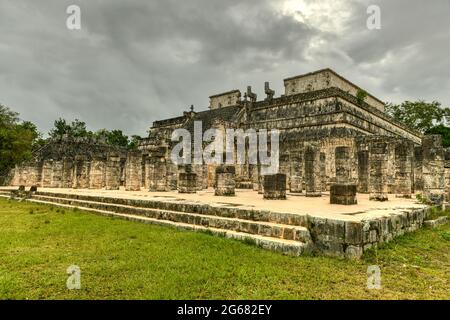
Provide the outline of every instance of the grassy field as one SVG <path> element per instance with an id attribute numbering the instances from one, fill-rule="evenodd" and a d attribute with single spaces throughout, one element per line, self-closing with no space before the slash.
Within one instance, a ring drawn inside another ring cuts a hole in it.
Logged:
<path id="1" fill-rule="evenodd" d="M 185 232 L 163 227 L 146 225 L 98 216 L 77 210 L 66 210 L 29 203 L 21 203 L 0 199 L 0 299 L 449 299 L 450 277 L 450 224 L 435 230 L 424 230 L 402 237 L 378 250 L 366 255 L 364 260 L 359 261 L 307 256 L 294 258 L 263 250 L 248 244 L 200 233 Z M 367 290 L 367 269 L 368 265 L 380 265 L 382 273 L 382 290 Z M 78 265 L 81 269 L 81 290 L 67 290 L 66 285 L 67 276 L 66 269 L 71 265 Z"/>

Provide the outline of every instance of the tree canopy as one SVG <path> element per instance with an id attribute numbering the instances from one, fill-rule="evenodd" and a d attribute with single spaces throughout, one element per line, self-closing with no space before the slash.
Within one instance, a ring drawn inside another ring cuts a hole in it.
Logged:
<path id="1" fill-rule="evenodd" d="M 114 146 L 132 149 L 136 149 L 138 145 L 137 141 L 141 139 L 139 136 L 132 136 L 131 139 L 120 130 L 113 130 L 101 129 L 95 132 L 87 130 L 86 123 L 76 119 L 69 124 L 65 119 L 60 118 L 54 122 L 54 128 L 49 133 L 49 137 L 55 139 L 65 136 L 73 138 L 82 138 L 80 137 L 90 138 L 96 141 Z"/>
<path id="2" fill-rule="evenodd" d="M 448 126 L 450 117 L 450 108 L 442 107 L 441 103 L 434 101 L 430 103 L 420 100 L 421 101 L 414 102 L 406 101 L 401 104 L 388 104 L 386 107 L 386 112 L 395 119 L 403 123 L 409 127 L 424 133 L 428 130 L 430 130 L 434 127 L 440 125 Z"/>
<path id="3" fill-rule="evenodd" d="M 0 184 L 4 182 L 7 174 L 15 165 L 32 158 L 32 150 L 36 145 L 41 143 L 41 136 L 36 127 L 33 123 L 26 121 L 21 121 L 19 118 L 19 114 L 0 104 Z"/>
<path id="4" fill-rule="evenodd" d="M 444 107 L 439 102 L 435 101 L 429 103 L 421 100 L 414 102 L 406 101 L 401 104 L 388 104 L 386 107 L 386 111 L 390 116 L 411 128 L 419 131 L 425 134 L 441 134 L 443 137 L 443 143 L 444 147 L 450 147 L 450 108 Z"/>

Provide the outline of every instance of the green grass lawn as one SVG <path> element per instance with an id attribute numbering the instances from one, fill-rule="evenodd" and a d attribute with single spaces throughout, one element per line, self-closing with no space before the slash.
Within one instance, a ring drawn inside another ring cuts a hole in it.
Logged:
<path id="1" fill-rule="evenodd" d="M 435 230 L 424 230 L 402 237 L 378 250 L 366 255 L 365 260 L 358 261 L 312 256 L 290 257 L 260 249 L 245 243 L 200 233 L 178 231 L 174 229 L 131 222 L 103 217 L 77 210 L 66 210 L 29 203 L 22 203 L 0 199 L 0 299 L 406 299 L 448 299 L 450 284 L 450 224 Z M 382 290 L 367 290 L 367 267 L 371 265 L 380 265 L 382 273 Z M 67 275 L 66 270 L 71 264 L 81 267 L 81 290 L 67 290 L 66 285 Z"/>

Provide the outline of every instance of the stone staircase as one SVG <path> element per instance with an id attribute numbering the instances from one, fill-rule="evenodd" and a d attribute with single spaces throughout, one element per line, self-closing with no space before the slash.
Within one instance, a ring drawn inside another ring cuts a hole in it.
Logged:
<path id="1" fill-rule="evenodd" d="M 248 208 L 241 208 L 228 204 L 206 204 L 177 199 L 151 199 L 147 200 L 123 198 L 104 197 L 92 195 L 83 195 L 43 192 L 36 192 L 26 201 L 69 208 L 75 208 L 110 217 L 115 217 L 138 222 L 168 226 L 185 230 L 200 231 L 256 244 L 263 248 L 297 256 L 311 249 L 312 242 L 310 233 L 306 227 L 307 216 L 284 213 L 276 213 Z M 0 196 L 9 197 L 11 192 L 0 189 Z"/>

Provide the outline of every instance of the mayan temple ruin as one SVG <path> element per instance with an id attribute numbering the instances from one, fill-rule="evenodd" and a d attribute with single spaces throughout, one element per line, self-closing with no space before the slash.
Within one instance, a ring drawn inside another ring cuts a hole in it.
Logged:
<path id="1" fill-rule="evenodd" d="M 416 202 L 416 193 L 437 206 L 446 200 L 450 186 L 450 151 L 443 149 L 441 136 L 424 136 L 386 115 L 384 103 L 329 68 L 283 80 L 285 91 L 278 96 L 265 82 L 265 97 L 259 99 L 250 86 L 243 92 L 235 90 L 211 96 L 209 109 L 197 112 L 192 108 L 178 117 L 154 122 L 149 132 L 136 151 L 129 151 L 83 140 L 73 140 L 63 137 L 48 144 L 34 154 L 33 160 L 15 168 L 11 175 L 11 186 L 37 186 L 38 191 L 31 196 L 34 200 L 90 209 L 102 213 L 116 214 L 132 220 L 171 225 L 188 230 L 207 230 L 236 239 L 250 238 L 263 247 L 296 255 L 310 249 L 333 255 L 359 257 L 368 248 L 422 227 L 428 207 Z M 202 122 L 202 130 L 214 128 L 224 131 L 228 129 L 278 129 L 280 133 L 279 174 L 264 175 L 259 164 L 219 165 L 196 164 L 181 166 L 172 163 L 170 155 L 175 143 L 171 139 L 173 130 L 183 128 L 193 133 L 195 122 Z"/>

